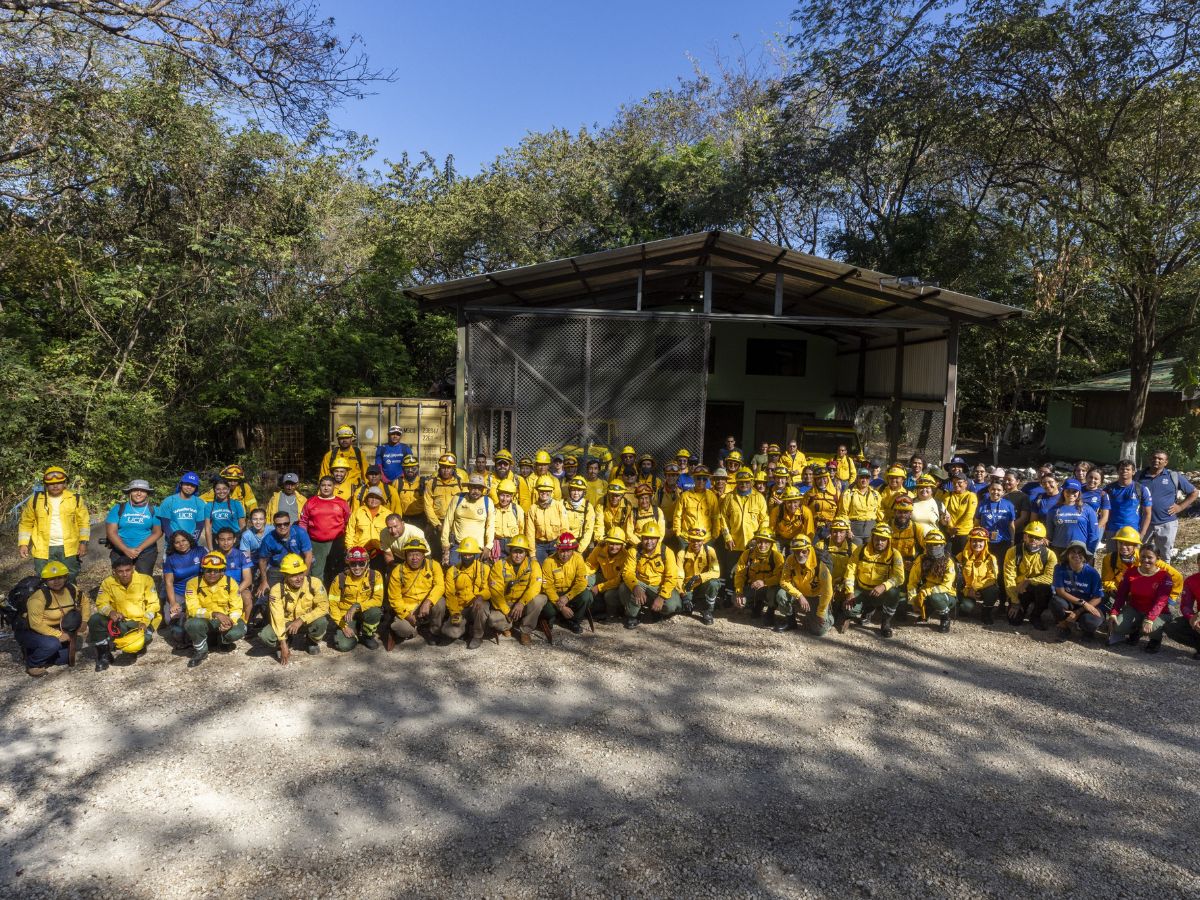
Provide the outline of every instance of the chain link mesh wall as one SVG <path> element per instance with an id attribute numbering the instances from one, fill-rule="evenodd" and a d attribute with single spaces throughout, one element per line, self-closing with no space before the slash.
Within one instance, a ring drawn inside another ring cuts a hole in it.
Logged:
<path id="1" fill-rule="evenodd" d="M 703 323 L 577 315 L 548 316 L 524 314 L 505 315 L 470 312 L 467 325 L 467 391 L 468 453 L 495 452 L 496 428 L 484 424 L 497 421 L 496 411 L 510 410 L 511 450 L 520 457 L 544 448 L 603 446 L 617 454 L 626 443 L 663 461 L 685 447 L 697 452 L 702 445 L 706 391 L 709 324 Z"/>
<path id="2" fill-rule="evenodd" d="M 944 419 L 944 409 L 938 408 L 934 409 L 903 407 L 900 440 L 897 452 L 897 459 L 904 460 L 914 454 L 921 454 L 930 464 L 941 461 L 942 424 Z M 853 418 L 864 445 L 864 451 L 867 456 L 891 462 L 889 458 L 889 436 L 890 404 L 863 403 L 856 412 Z"/>

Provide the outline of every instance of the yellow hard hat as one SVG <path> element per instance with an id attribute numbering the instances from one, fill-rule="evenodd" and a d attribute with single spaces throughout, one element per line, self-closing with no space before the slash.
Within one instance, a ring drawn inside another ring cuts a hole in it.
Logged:
<path id="1" fill-rule="evenodd" d="M 742 455 L 739 451 L 735 450 L 725 456 L 727 460 L 733 460 L 742 461 L 743 459 Z"/>
<path id="2" fill-rule="evenodd" d="M 618 526 L 614 526 L 607 534 L 604 539 L 606 543 L 610 543 L 625 544 L 627 539 L 626 535 L 623 529 Z"/>
<path id="3" fill-rule="evenodd" d="M 220 471 L 220 476 L 228 480 L 244 480 L 245 474 L 244 470 L 239 464 L 229 464 Z"/>
<path id="4" fill-rule="evenodd" d="M 676 459 L 682 458 L 685 459 L 691 459 L 691 453 L 686 449 L 680 449 L 675 456 Z"/>
<path id="5" fill-rule="evenodd" d="M 540 450 L 535 453 L 534 462 L 536 464 L 544 464 L 549 465 L 552 461 L 550 454 L 545 450 Z"/>
<path id="6" fill-rule="evenodd" d="M 502 461 L 513 462 L 513 456 L 510 451 L 503 449 L 497 452 L 494 457 L 496 462 Z"/>
<path id="7" fill-rule="evenodd" d="M 753 482 L 756 476 L 749 469 L 743 468 L 736 473 L 735 479 L 737 483 Z"/>
<path id="8" fill-rule="evenodd" d="M 422 538 L 414 537 L 409 539 L 402 545 L 402 552 L 421 551 L 419 552 L 428 553 L 429 549 L 426 543 Z"/>
<path id="9" fill-rule="evenodd" d="M 466 537 L 458 544 L 457 551 L 460 555 L 472 555 L 479 554 L 481 551 L 478 543 L 474 538 Z"/>
<path id="10" fill-rule="evenodd" d="M 662 530 L 656 521 L 652 520 L 648 520 L 641 528 L 638 533 L 639 538 L 662 538 Z"/>
<path id="11" fill-rule="evenodd" d="M 697 525 L 688 531 L 687 536 L 689 541 L 706 541 L 708 537 L 708 533 L 706 529 Z"/>
<path id="12" fill-rule="evenodd" d="M 538 492 L 545 491 L 553 491 L 555 486 L 555 480 L 552 476 L 546 475 L 538 477 L 535 483 L 535 488 Z"/>
<path id="13" fill-rule="evenodd" d="M 1130 526 L 1123 526 L 1115 535 L 1113 539 L 1117 542 L 1141 545 L 1141 537 L 1138 530 Z M 1030 530 L 1026 528 L 1026 534 Z"/>
<path id="14" fill-rule="evenodd" d="M 946 545 L 946 539 L 942 532 L 936 529 L 931 529 L 924 537 L 924 542 L 926 546 Z"/>
<path id="15" fill-rule="evenodd" d="M 890 540 L 893 536 L 891 526 L 885 523 L 880 523 L 875 525 L 872 531 L 872 537 L 882 537 Z"/>
<path id="16" fill-rule="evenodd" d="M 774 541 L 774 535 L 770 529 L 764 528 L 760 528 L 753 536 L 753 540 L 761 540 Z"/>
<path id="17" fill-rule="evenodd" d="M 609 484 L 607 491 L 608 495 L 622 496 L 627 493 L 625 486 L 622 483 L 614 481 Z"/>
<path id="18" fill-rule="evenodd" d="M 338 456 L 330 465 L 331 471 L 338 468 L 349 470 L 351 466 L 350 462 L 343 457 Z"/>
<path id="19" fill-rule="evenodd" d="M 497 483 L 496 488 L 497 493 L 505 493 L 515 495 L 518 491 L 515 481 L 509 477 Z"/>
<path id="20" fill-rule="evenodd" d="M 522 535 L 518 535 L 509 540 L 506 551 L 510 552 L 514 550 L 522 550 L 526 552 L 532 552 L 532 548 L 527 538 Z"/>
<path id="21" fill-rule="evenodd" d="M 1026 526 L 1024 533 L 1027 536 L 1038 538 L 1047 538 L 1047 531 L 1045 525 L 1039 521 L 1035 521 Z"/>
<path id="22" fill-rule="evenodd" d="M 67 480 L 67 476 L 65 470 L 57 466 L 50 466 L 45 469 L 43 473 L 42 480 L 43 484 L 63 483 Z"/>
<path id="23" fill-rule="evenodd" d="M 620 455 L 623 456 L 628 455 L 632 455 L 636 456 L 636 451 L 631 445 L 627 445 L 622 448 Z"/>
<path id="24" fill-rule="evenodd" d="M 931 475 L 926 474 L 922 474 L 917 480 L 916 484 L 919 486 L 937 487 L 939 483 L 938 480 Z"/>
<path id="25" fill-rule="evenodd" d="M 47 563 L 41 570 L 40 577 L 47 580 L 57 578 L 68 577 L 70 573 L 66 565 L 60 561 L 54 560 Z"/>
<path id="26" fill-rule="evenodd" d="M 798 488 L 794 486 L 790 486 L 784 489 L 782 499 L 785 501 L 798 500 L 802 498 L 802 495 Z"/>
<path id="27" fill-rule="evenodd" d="M 905 469 L 897 465 L 893 465 L 886 470 L 886 477 L 906 477 L 907 473 Z"/>
<path id="28" fill-rule="evenodd" d="M 849 530 L 850 528 L 849 520 L 843 517 L 840 517 L 833 519 L 830 525 L 830 530 Z"/>
<path id="29" fill-rule="evenodd" d="M 336 431 L 336 437 L 340 438 L 343 437 L 355 437 L 355 431 L 353 427 L 349 425 L 341 425 Z"/>
<path id="30" fill-rule="evenodd" d="M 212 551 L 202 557 L 201 566 L 201 570 L 208 570 L 225 571 L 226 567 L 226 559 L 225 555 L 217 551 Z"/>
<path id="31" fill-rule="evenodd" d="M 576 476 L 567 481 L 567 487 L 571 489 L 577 489 L 586 491 L 587 487 L 587 483 L 581 476 Z"/>
<path id="32" fill-rule="evenodd" d="M 457 466 L 457 461 L 455 455 L 451 453 L 447 453 L 440 456 L 438 460 L 438 466 L 447 466 L 452 467 Z"/>
<path id="33" fill-rule="evenodd" d="M 280 572 L 285 575 L 304 574 L 307 570 L 303 557 L 297 554 L 291 553 L 284 556 L 280 564 Z"/>
<path id="34" fill-rule="evenodd" d="M 132 654 L 140 653 L 144 648 L 146 643 L 146 634 L 145 629 L 139 627 L 130 630 L 114 638 L 113 643 L 115 649 L 121 652 Z"/>
<path id="35" fill-rule="evenodd" d="M 793 538 L 790 544 L 790 549 L 794 551 L 804 549 L 808 549 L 812 547 L 812 542 L 806 535 L 800 534 Z"/>

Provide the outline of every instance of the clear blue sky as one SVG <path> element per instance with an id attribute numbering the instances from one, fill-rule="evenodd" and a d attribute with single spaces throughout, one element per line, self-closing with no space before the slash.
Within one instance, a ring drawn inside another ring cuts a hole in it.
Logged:
<path id="1" fill-rule="evenodd" d="M 585 3 L 572 0 L 500 2 L 469 0 L 415 3 L 380 0 L 323 0 L 323 8 L 334 17 L 339 34 L 361 34 L 374 67 L 397 70 L 397 81 L 375 87 L 376 95 L 347 103 L 333 115 L 336 125 L 375 137 L 379 141 L 376 163 L 426 149 L 440 159 L 452 152 L 460 172 L 471 173 L 530 131 L 608 122 L 619 105 L 635 101 L 655 89 L 672 87 L 692 72 L 689 53 L 710 69 L 715 52 L 725 56 L 754 52 L 775 35 L 788 33 L 791 0 L 693 0 L 687 3 L 619 0 Z"/>

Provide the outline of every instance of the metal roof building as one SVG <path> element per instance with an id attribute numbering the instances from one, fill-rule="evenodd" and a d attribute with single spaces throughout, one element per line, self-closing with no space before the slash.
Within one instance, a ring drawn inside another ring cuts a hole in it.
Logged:
<path id="1" fill-rule="evenodd" d="M 458 452 L 493 451 L 504 445 L 524 454 L 542 446 L 629 443 L 663 457 L 681 448 L 710 449 L 728 432 L 744 443 L 786 439 L 805 419 L 852 418 L 893 457 L 920 450 L 936 458 L 948 454 L 953 438 L 959 336 L 964 325 L 994 325 L 1021 312 L 1013 307 L 825 259 L 726 232 L 710 231 L 408 289 L 405 293 L 425 306 L 455 310 L 458 323 L 456 442 Z"/>

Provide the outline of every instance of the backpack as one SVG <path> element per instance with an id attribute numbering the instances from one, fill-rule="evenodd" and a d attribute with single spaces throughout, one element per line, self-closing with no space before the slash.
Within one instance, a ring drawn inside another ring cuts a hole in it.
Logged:
<path id="1" fill-rule="evenodd" d="M 1015 552 L 1014 561 L 1018 566 L 1025 555 L 1025 546 L 1023 541 L 1015 547 Z M 1048 545 L 1042 545 L 1037 552 L 1042 564 L 1043 570 L 1048 560 L 1049 550 Z"/>
<path id="2" fill-rule="evenodd" d="M 1166 469 L 1165 471 L 1169 474 L 1175 494 L 1176 502 L 1181 491 L 1180 484 L 1180 475 L 1176 470 Z M 1139 486 L 1144 486 L 1144 482 L 1155 480 L 1147 477 L 1147 470 L 1143 469 L 1134 482 Z"/>
<path id="3" fill-rule="evenodd" d="M 51 598 L 49 590 L 39 576 L 31 575 L 23 579 L 11 588 L 0 607 L 0 616 L 9 628 L 27 627 L 28 600 L 40 590 L 46 595 L 47 603 Z M 66 588 L 72 599 L 75 609 L 79 609 L 79 598 L 78 589 L 69 583 Z"/>
<path id="4" fill-rule="evenodd" d="M 369 591 L 373 594 L 375 589 L 377 572 L 374 568 L 369 568 Z M 344 594 L 346 577 L 346 572 L 342 571 L 338 576 L 339 595 Z"/>

